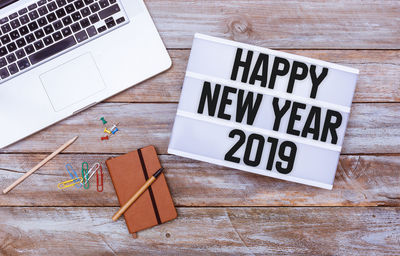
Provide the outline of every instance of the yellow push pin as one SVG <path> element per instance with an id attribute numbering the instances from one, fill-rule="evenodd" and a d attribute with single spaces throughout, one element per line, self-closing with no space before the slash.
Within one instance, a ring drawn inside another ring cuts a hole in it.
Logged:
<path id="1" fill-rule="evenodd" d="M 111 130 L 110 132 L 106 127 L 104 130 L 105 133 L 111 134 Z"/>

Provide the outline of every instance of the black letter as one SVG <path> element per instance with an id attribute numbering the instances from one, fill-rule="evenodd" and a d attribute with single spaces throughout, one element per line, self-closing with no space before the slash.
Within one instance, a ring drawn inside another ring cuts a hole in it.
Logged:
<path id="1" fill-rule="evenodd" d="M 271 73 L 270 80 L 268 87 L 271 89 L 273 89 L 276 81 L 276 78 L 279 74 L 279 76 L 283 76 L 287 74 L 289 71 L 290 64 L 288 60 L 283 58 L 277 57 L 275 57 L 274 62 Z M 279 69 L 279 65 L 281 64 L 283 65 L 283 69 L 281 70 Z"/>
<path id="2" fill-rule="evenodd" d="M 237 122 L 241 123 L 246 112 L 247 112 L 247 123 L 248 125 L 252 125 L 253 123 L 261 103 L 263 96 L 262 94 L 257 94 L 257 96 L 255 104 L 253 106 L 253 96 L 254 96 L 253 92 L 248 92 L 246 98 L 243 103 L 243 98 L 244 90 L 239 90 L 238 94 L 238 98 L 236 116 L 236 122 Z"/>
<path id="3" fill-rule="evenodd" d="M 236 54 L 234 65 L 232 70 L 231 79 L 232 80 L 236 80 L 239 68 L 240 67 L 244 67 L 241 81 L 244 83 L 247 83 L 247 81 L 251 64 L 253 53 L 254 52 L 249 50 L 247 53 L 246 61 L 245 62 L 241 61 L 241 57 L 243 50 L 240 48 L 238 48 Z"/>
<path id="4" fill-rule="evenodd" d="M 213 116 L 215 115 L 216 107 L 218 102 L 218 98 L 220 90 L 221 85 L 220 84 L 216 84 L 214 89 L 214 93 L 212 96 L 210 82 L 205 81 L 203 85 L 203 91 L 202 89 L 201 97 L 198 108 L 198 113 L 201 114 L 203 113 L 205 105 L 205 102 L 207 99 L 208 103 L 208 114 L 209 116 Z"/>
<path id="5" fill-rule="evenodd" d="M 291 104 L 292 103 L 288 100 L 286 100 L 284 105 L 281 110 L 280 108 L 279 110 L 279 98 L 275 98 L 274 96 L 273 103 L 273 107 L 275 115 L 275 119 L 273 129 L 274 131 L 278 131 L 279 129 L 280 124 L 281 120 L 284 115 L 288 110 Z"/>
<path id="6" fill-rule="evenodd" d="M 227 86 L 224 86 L 223 93 L 222 92 L 221 102 L 219 108 L 218 117 L 223 119 L 230 120 L 231 116 L 227 114 L 225 114 L 225 110 L 227 104 L 228 105 L 232 104 L 232 100 L 228 98 L 230 92 L 231 93 L 236 93 L 238 89 Z"/>
<path id="7" fill-rule="evenodd" d="M 319 136 L 320 124 L 321 112 L 321 108 L 313 106 L 312 106 L 310 110 L 310 112 L 303 129 L 301 136 L 307 138 L 308 133 L 309 133 L 313 134 L 313 138 L 314 140 L 318 140 Z M 314 125 L 314 126 L 312 129 L 311 126 L 312 122 L 315 118 Z"/>
<path id="8" fill-rule="evenodd" d="M 287 90 L 288 93 L 292 93 L 293 91 L 294 84 L 295 80 L 302 80 L 306 78 L 308 73 L 308 66 L 305 64 L 301 62 L 294 61 L 293 64 L 291 72 Z M 302 70 L 300 74 L 297 74 L 297 70 L 300 68 Z"/>
<path id="9" fill-rule="evenodd" d="M 261 53 L 260 53 L 252 73 L 250 79 L 249 83 L 254 85 L 255 81 L 256 80 L 261 81 L 260 86 L 262 87 L 266 87 L 266 85 L 268 77 L 268 55 Z M 261 76 L 260 74 L 259 76 L 259 71 L 262 65 L 262 67 L 263 67 Z"/>
<path id="10" fill-rule="evenodd" d="M 326 68 L 324 68 L 318 78 L 316 75 L 316 67 L 315 65 L 311 65 L 310 69 L 310 73 L 312 82 L 312 90 L 310 96 L 310 97 L 315 99 L 316 97 L 318 88 L 322 81 L 324 80 L 328 73 L 328 69 Z"/>
<path id="11" fill-rule="evenodd" d="M 301 116 L 297 114 L 298 109 L 304 109 L 306 108 L 306 104 L 295 102 L 293 102 L 293 104 L 289 121 L 287 129 L 287 133 L 290 134 L 298 136 L 300 133 L 300 131 L 294 129 L 295 121 L 300 120 L 301 118 Z"/>
<path id="12" fill-rule="evenodd" d="M 328 129 L 330 131 L 332 139 L 331 142 L 333 144 L 337 144 L 338 137 L 336 131 L 337 128 L 340 127 L 340 126 L 342 122 L 342 117 L 340 113 L 336 111 L 331 110 L 327 110 L 326 116 L 324 124 L 324 127 L 322 132 L 321 141 L 326 142 L 328 133 Z M 331 120 L 333 116 L 337 118 L 336 119 L 333 123 Z"/>

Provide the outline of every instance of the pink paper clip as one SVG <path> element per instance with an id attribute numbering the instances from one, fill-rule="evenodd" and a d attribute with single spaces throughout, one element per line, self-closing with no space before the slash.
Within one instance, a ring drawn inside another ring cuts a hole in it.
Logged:
<path id="1" fill-rule="evenodd" d="M 103 190 L 103 173 L 101 165 L 100 166 L 96 173 L 97 179 L 97 190 L 98 192 L 102 192 Z M 100 180 L 99 177 L 99 171 L 100 173 Z"/>

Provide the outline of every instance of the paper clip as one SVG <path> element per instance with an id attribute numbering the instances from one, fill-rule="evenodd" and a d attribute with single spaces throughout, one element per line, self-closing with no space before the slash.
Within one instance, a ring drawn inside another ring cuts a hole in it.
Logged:
<path id="1" fill-rule="evenodd" d="M 103 176 L 102 167 L 100 166 L 99 170 L 97 172 L 97 190 L 98 192 L 102 192 L 103 190 Z M 99 171 L 100 173 L 100 181 L 99 178 Z"/>
<path id="2" fill-rule="evenodd" d="M 83 162 L 82 165 L 82 178 L 83 178 L 82 180 L 84 189 L 89 189 L 88 176 L 88 164 L 87 162 Z"/>
<path id="3" fill-rule="evenodd" d="M 85 180 L 85 184 L 88 183 L 92 176 L 100 169 L 101 169 L 101 165 L 99 163 L 95 163 L 89 170 L 87 176 L 88 174 L 88 178 Z"/>
<path id="4" fill-rule="evenodd" d="M 103 123 L 103 125 L 107 124 L 107 121 L 103 118 L 105 117 L 101 117 L 100 119 Z"/>
<path id="5" fill-rule="evenodd" d="M 72 180 L 73 179 L 77 179 L 78 177 L 77 173 L 76 172 L 71 165 L 72 164 L 68 164 L 64 167 L 66 167 L 67 171 L 69 174 Z M 81 182 L 80 184 L 75 184 L 75 187 L 78 188 L 82 187 L 82 186 Z M 71 172 L 72 170 L 73 172 L 73 173 Z"/>
<path id="6" fill-rule="evenodd" d="M 58 189 L 64 189 L 81 183 L 83 179 L 81 178 L 83 177 L 80 177 L 76 178 L 62 182 L 57 185 Z"/>

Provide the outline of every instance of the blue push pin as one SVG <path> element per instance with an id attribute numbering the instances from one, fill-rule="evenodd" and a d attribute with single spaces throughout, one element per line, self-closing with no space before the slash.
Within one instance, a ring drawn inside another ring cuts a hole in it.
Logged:
<path id="1" fill-rule="evenodd" d="M 112 134 L 114 134 L 118 131 L 119 131 L 117 127 L 114 127 L 116 128 L 112 130 Z"/>

